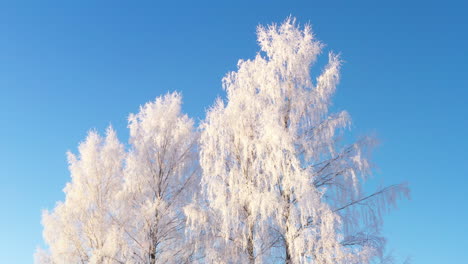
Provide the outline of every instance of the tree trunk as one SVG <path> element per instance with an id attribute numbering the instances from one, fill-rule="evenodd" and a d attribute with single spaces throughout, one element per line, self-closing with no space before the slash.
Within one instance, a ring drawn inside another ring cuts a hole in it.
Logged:
<path id="1" fill-rule="evenodd" d="M 150 253 L 150 264 L 155 264 L 156 262 L 156 260 L 155 253 Z"/>
<path id="2" fill-rule="evenodd" d="M 249 262 L 249 264 L 254 264 L 255 262 L 255 257 L 254 238 L 254 225 L 250 223 L 248 223 L 248 229 L 247 251 Z M 247 222 L 250 222 L 250 218 L 251 214 L 249 208 L 246 206 L 244 206 L 244 209 L 247 215 Z"/>
<path id="3" fill-rule="evenodd" d="M 253 238 L 249 238 L 248 241 L 247 249 L 249 258 L 249 262 L 250 264 L 254 264 L 255 262 L 254 249 Z"/>
<path id="4" fill-rule="evenodd" d="M 291 250 L 288 242 L 286 240 L 285 242 L 285 264 L 291 264 L 293 263 L 292 260 Z"/>
<path id="5" fill-rule="evenodd" d="M 287 202 L 287 204 L 285 208 L 284 215 L 285 232 L 283 235 L 284 240 L 285 258 L 285 264 L 292 264 L 292 254 L 291 250 L 290 243 L 287 239 L 287 236 L 289 232 L 289 219 L 290 215 L 291 199 L 290 195 L 289 194 L 284 196 L 284 198 Z"/>
<path id="6" fill-rule="evenodd" d="M 156 251 L 154 247 L 154 244 L 150 246 L 149 253 L 149 264 L 155 264 L 156 262 L 156 255 L 155 253 Z"/>

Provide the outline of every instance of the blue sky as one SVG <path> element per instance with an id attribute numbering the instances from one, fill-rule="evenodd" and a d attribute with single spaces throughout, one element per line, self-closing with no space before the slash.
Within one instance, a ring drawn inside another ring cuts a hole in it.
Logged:
<path id="1" fill-rule="evenodd" d="M 302 23 L 310 22 L 318 38 L 327 44 L 326 50 L 341 52 L 344 62 L 341 81 L 334 102 L 335 109 L 347 109 L 354 119 L 352 135 L 356 137 L 370 133 L 377 135 L 381 143 L 374 153 L 376 168 L 375 180 L 387 184 L 409 181 L 412 191 L 412 200 L 400 203 L 399 209 L 389 212 L 385 218 L 384 232 L 389 240 L 388 247 L 399 259 L 411 255 L 415 264 L 446 263 L 468 263 L 468 197 L 467 193 L 468 159 L 468 105 L 468 29 L 467 3 L 451 1 L 308 1 L 231 1 L 162 3 L 155 1 L 73 1 L 0 1 L 0 169 L 0 263 L 31 263 L 35 247 L 42 244 L 41 210 L 53 208 L 56 201 L 63 199 L 62 189 L 69 178 L 65 154 L 68 149 L 74 151 L 89 129 L 95 128 L 102 132 L 110 123 L 116 128 L 122 141 L 127 141 L 126 117 L 141 105 L 168 91 L 178 90 L 184 94 L 184 111 L 198 120 L 204 118 L 204 112 L 218 95 L 222 96 L 221 79 L 226 72 L 236 69 L 237 59 L 253 58 L 257 50 L 255 31 L 257 25 L 283 21 L 290 13 Z"/>

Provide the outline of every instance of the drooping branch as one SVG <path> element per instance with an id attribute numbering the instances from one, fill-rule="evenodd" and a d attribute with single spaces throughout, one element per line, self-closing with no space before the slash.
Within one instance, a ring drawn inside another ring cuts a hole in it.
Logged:
<path id="1" fill-rule="evenodd" d="M 394 184 L 396 185 L 391 185 L 377 191 L 367 196 L 362 197 L 349 202 L 348 203 L 337 208 L 332 211 L 336 212 L 340 211 L 357 204 L 361 204 L 361 203 L 376 197 L 379 196 L 384 196 L 384 198 L 388 195 L 390 199 L 394 199 L 396 195 L 401 194 L 405 195 L 405 196 L 409 197 L 409 190 L 406 185 L 407 184 Z"/>

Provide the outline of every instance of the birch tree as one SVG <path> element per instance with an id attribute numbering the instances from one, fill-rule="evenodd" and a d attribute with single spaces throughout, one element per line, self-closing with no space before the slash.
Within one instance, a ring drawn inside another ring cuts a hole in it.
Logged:
<path id="1" fill-rule="evenodd" d="M 321 74 L 313 81 L 310 75 L 310 69 L 324 46 L 314 37 L 308 24 L 302 29 L 290 18 L 280 25 L 260 26 L 257 31 L 258 41 L 261 50 L 253 60 L 239 60 L 238 70 L 227 74 L 222 83 L 227 94 L 226 103 L 219 99 L 209 111 L 203 124 L 200 145 L 200 162 L 202 169 L 202 193 L 206 206 L 190 206 L 186 208 L 192 233 L 205 237 L 205 258 L 207 262 L 240 263 L 272 263 L 281 259 L 286 263 L 369 263 L 381 254 L 384 242 L 379 233 L 381 211 L 394 204 L 399 195 L 407 194 L 406 185 L 396 185 L 380 189 L 369 195 L 364 194 L 362 186 L 371 169 L 365 152 L 372 144 L 372 140 L 366 138 L 347 145 L 338 141 L 340 133 L 350 125 L 349 114 L 345 111 L 330 113 L 331 98 L 339 81 L 340 57 L 330 52 L 328 62 Z"/>
<path id="2" fill-rule="evenodd" d="M 48 251 L 39 249 L 35 256 L 36 262 L 41 263 L 178 263 L 190 262 L 194 250 L 184 237 L 185 219 L 181 209 L 192 197 L 197 188 L 197 168 L 195 146 L 197 139 L 192 119 L 181 113 L 181 94 L 171 93 L 144 105 L 138 114 L 133 114 L 129 116 L 130 143 L 131 147 L 127 153 L 119 142 L 114 131 L 109 127 L 105 138 L 101 138 L 95 131 L 91 131 L 86 139 L 79 147 L 79 156 L 68 154 L 72 181 L 65 186 L 65 201 L 58 203 L 54 210 L 43 214 L 44 238 L 49 247 Z"/>
<path id="3" fill-rule="evenodd" d="M 121 206 L 119 223 L 122 227 L 122 236 L 129 245 L 123 251 L 127 263 L 181 263 L 190 259 L 190 246 L 185 243 L 184 230 L 185 219 L 181 209 L 186 204 L 193 194 L 193 188 L 197 186 L 194 182 L 197 169 L 195 161 L 195 146 L 197 138 L 193 125 L 193 120 L 181 113 L 181 96 L 177 93 L 171 93 L 144 105 L 138 114 L 130 115 L 129 120 L 131 150 L 127 157 L 124 175 L 125 184 L 119 198 Z"/>
<path id="4" fill-rule="evenodd" d="M 105 138 L 100 137 L 95 131 L 91 131 L 84 142 L 79 145 L 79 155 L 77 156 L 69 152 L 68 156 L 69 168 L 71 175 L 71 182 L 67 184 L 64 190 L 65 194 L 65 201 L 58 203 L 52 212 L 45 211 L 43 214 L 44 238 L 49 247 L 49 251 L 39 250 L 36 255 L 36 259 L 42 263 L 115 263 L 114 259 L 118 246 L 110 235 L 114 232 L 113 221 L 111 215 L 116 207 L 114 198 L 121 186 L 122 178 L 122 163 L 124 156 L 124 148 L 119 142 L 113 129 L 108 127 Z"/>

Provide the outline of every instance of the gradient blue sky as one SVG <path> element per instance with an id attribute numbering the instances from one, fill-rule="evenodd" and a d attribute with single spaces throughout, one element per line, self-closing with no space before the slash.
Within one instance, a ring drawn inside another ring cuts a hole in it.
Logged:
<path id="1" fill-rule="evenodd" d="M 341 82 L 334 100 L 335 109 L 348 109 L 354 120 L 352 136 L 375 133 L 382 142 L 374 154 L 377 181 L 389 184 L 408 181 L 412 189 L 412 200 L 402 202 L 400 208 L 387 214 L 384 229 L 389 241 L 388 249 L 400 258 L 411 255 L 415 264 L 468 263 L 468 154 L 468 86 L 468 32 L 468 5 L 460 1 L 308 1 L 238 1 L 188 2 L 128 1 L 1 1 L 0 7 L 0 263 L 32 263 L 34 249 L 42 243 L 41 209 L 52 209 L 56 201 L 63 199 L 62 189 L 69 178 L 65 154 L 68 149 L 74 151 L 89 129 L 95 128 L 102 132 L 110 123 L 116 128 L 122 141 L 127 141 L 126 117 L 142 104 L 170 90 L 183 91 L 185 112 L 199 120 L 218 94 L 223 96 L 220 80 L 227 71 L 235 70 L 238 58 L 252 58 L 257 50 L 255 31 L 257 25 L 283 21 L 290 13 L 302 23 L 310 21 L 318 38 L 327 44 L 327 49 L 341 52 L 344 63 Z"/>

